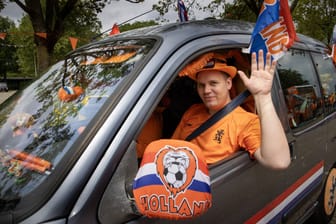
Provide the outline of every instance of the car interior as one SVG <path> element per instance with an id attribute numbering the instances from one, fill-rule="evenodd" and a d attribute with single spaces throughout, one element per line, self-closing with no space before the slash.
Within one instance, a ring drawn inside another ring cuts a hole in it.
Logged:
<path id="1" fill-rule="evenodd" d="M 195 81 L 187 76 L 178 75 L 164 94 L 159 103 L 143 127 L 135 142 L 130 146 L 120 164 L 128 164 L 127 167 L 119 167 L 116 172 L 121 174 L 113 176 L 126 176 L 129 178 L 125 182 L 121 182 L 122 185 L 118 186 L 120 182 L 111 180 L 109 187 L 110 191 L 106 191 L 106 194 L 103 198 L 100 211 L 100 219 L 103 223 L 109 219 L 108 211 L 103 210 L 108 208 L 110 212 L 113 204 L 108 202 L 117 195 L 124 198 L 130 199 L 122 205 L 118 204 L 118 208 L 122 207 L 125 212 L 126 216 L 117 215 L 122 222 L 140 215 L 137 210 L 134 202 L 134 198 L 132 190 L 133 179 L 140 165 L 143 154 L 148 144 L 159 139 L 169 139 L 172 135 L 182 116 L 187 109 L 193 104 L 202 102 L 197 92 Z M 248 54 L 244 54 L 238 49 L 228 49 L 215 52 L 225 56 L 228 65 L 236 66 L 238 70 L 242 70 L 249 75 L 250 63 L 250 58 Z M 247 89 L 245 87 L 238 75 L 233 80 L 233 87 L 230 93 L 233 98 Z M 256 113 L 254 105 L 253 97 L 249 96 L 241 106 L 249 112 Z M 225 163 L 225 159 L 209 166 L 209 168 L 218 166 L 220 164 Z M 137 163 L 134 159 L 134 147 L 137 151 Z"/>
<path id="2" fill-rule="evenodd" d="M 190 106 L 197 103 L 201 103 L 201 100 L 197 93 L 196 84 L 194 80 L 183 74 L 184 67 L 168 89 L 162 98 L 159 104 L 154 111 L 140 133 L 137 140 L 137 149 L 138 161 L 140 165 L 142 155 L 147 145 L 151 142 L 158 139 L 166 139 L 171 137 L 183 114 Z M 249 74 L 250 64 L 250 58 L 248 54 L 243 54 L 240 49 L 227 49 L 214 52 L 214 53 L 224 57 L 228 65 L 235 66 L 238 70 L 242 70 L 247 74 Z M 232 100 L 246 89 L 246 88 L 237 74 L 233 81 L 233 86 L 230 92 Z M 250 94 L 241 106 L 246 110 L 253 113 L 256 113 L 253 98 Z M 190 63 L 186 66 L 193 64 L 196 59 Z"/>

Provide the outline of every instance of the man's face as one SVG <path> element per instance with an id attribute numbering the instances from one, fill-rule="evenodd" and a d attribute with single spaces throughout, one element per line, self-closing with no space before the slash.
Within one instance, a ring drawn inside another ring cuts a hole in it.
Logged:
<path id="1" fill-rule="evenodd" d="M 206 107 L 209 109 L 209 113 L 212 114 L 224 107 L 227 103 L 231 101 L 229 91 L 232 85 L 232 79 L 228 76 L 219 71 L 203 71 L 197 74 L 197 87 L 198 93 Z"/>

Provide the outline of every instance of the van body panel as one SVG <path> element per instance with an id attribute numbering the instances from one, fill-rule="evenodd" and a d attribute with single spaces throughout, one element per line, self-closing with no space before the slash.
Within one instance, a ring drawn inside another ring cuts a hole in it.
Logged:
<path id="1" fill-rule="evenodd" d="M 152 219 L 139 214 L 133 199 L 132 184 L 140 164 L 137 155 L 138 137 L 148 121 L 160 105 L 166 105 L 163 115 L 166 122 L 162 138 L 168 138 L 182 114 L 191 104 L 199 102 L 193 81 L 187 78 L 177 76 L 180 70 L 199 55 L 212 51 L 224 54 L 240 69 L 249 69 L 250 55 L 244 52 L 249 43 L 254 24 L 237 21 L 206 20 L 156 26 L 118 34 L 81 47 L 67 55 L 65 60 L 55 65 L 37 81 L 0 106 L 0 112 L 6 116 L 0 118 L 0 139 L 1 159 L 13 148 L 50 162 L 52 166 L 42 173 L 24 168 L 15 172 L 2 162 L 0 173 L 0 220 L 10 223 L 170 223 L 172 220 Z M 336 75 L 336 70 L 327 57 L 327 48 L 320 42 L 299 34 L 299 40 L 278 63 L 272 93 L 274 104 L 286 134 L 292 159 L 289 167 L 284 170 L 271 170 L 260 165 L 243 150 L 215 164 L 209 165 L 212 199 L 212 207 L 202 216 L 178 222 L 185 223 L 302 223 L 314 212 L 324 193 L 326 177 L 336 163 L 336 110 L 334 98 L 336 91 L 336 80 L 330 78 Z M 79 83 L 85 93 L 70 99 L 68 95 L 58 96 L 60 90 L 72 87 L 74 83 Z M 238 93 L 245 88 L 235 79 L 235 89 Z"/>

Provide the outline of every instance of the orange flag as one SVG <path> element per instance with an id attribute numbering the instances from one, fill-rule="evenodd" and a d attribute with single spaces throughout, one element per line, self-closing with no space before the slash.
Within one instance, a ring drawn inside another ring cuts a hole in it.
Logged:
<path id="1" fill-rule="evenodd" d="M 4 40 L 7 34 L 5 33 L 0 33 L 0 39 Z"/>
<path id="2" fill-rule="evenodd" d="M 42 38 L 46 39 L 47 37 L 47 33 L 43 32 L 38 32 L 34 34 Z"/>
<path id="3" fill-rule="evenodd" d="M 73 37 L 69 37 L 70 42 L 73 50 L 76 49 L 76 44 L 77 46 L 78 39 Z"/>
<path id="4" fill-rule="evenodd" d="M 119 26 L 115 23 L 112 28 L 111 33 L 110 31 L 110 36 L 116 34 L 120 33 Z"/>

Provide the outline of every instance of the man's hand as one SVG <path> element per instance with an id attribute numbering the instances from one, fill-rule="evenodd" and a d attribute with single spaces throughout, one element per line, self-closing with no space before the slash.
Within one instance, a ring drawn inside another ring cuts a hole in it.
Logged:
<path id="1" fill-rule="evenodd" d="M 270 53 L 267 53 L 266 58 L 266 65 L 264 62 L 264 55 L 263 50 L 259 50 L 258 55 L 258 62 L 257 60 L 256 53 L 252 53 L 251 68 L 251 76 L 247 77 L 245 73 L 242 71 L 238 71 L 238 73 L 244 84 L 251 93 L 251 94 L 255 96 L 260 95 L 269 95 L 271 91 L 273 80 L 276 65 L 276 61 L 272 62 Z"/>
<path id="2" fill-rule="evenodd" d="M 272 100 L 271 91 L 276 65 L 276 61 L 271 62 L 271 55 L 267 52 L 266 59 L 266 65 L 264 62 L 263 50 L 258 51 L 258 61 L 255 53 L 252 54 L 251 67 L 251 75 L 249 79 L 243 71 L 237 71 L 245 85 L 254 97 L 255 104 L 260 121 L 261 127 L 261 147 L 254 153 L 254 157 L 263 165 L 274 169 L 284 169 L 288 167 L 290 163 L 290 156 L 288 144 L 284 130 L 275 110 Z"/>

